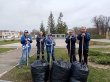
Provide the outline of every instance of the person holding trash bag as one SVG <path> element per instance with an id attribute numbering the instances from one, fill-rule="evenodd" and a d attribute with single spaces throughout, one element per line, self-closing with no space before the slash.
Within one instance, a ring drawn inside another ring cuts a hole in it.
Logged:
<path id="1" fill-rule="evenodd" d="M 19 63 L 19 67 L 20 69 L 24 60 L 24 58 L 26 55 L 26 53 L 29 59 L 30 55 L 31 47 L 32 40 L 31 36 L 29 34 L 28 30 L 26 30 L 25 29 L 24 34 L 21 38 L 22 50 L 22 56 Z M 27 51 L 28 51 L 28 52 L 27 53 Z M 28 60 L 27 61 L 28 63 Z"/>
<path id="2" fill-rule="evenodd" d="M 67 36 L 65 41 L 67 44 L 68 54 L 70 58 L 70 63 L 74 62 L 75 60 L 76 62 L 75 50 L 77 49 L 75 47 L 76 37 L 73 33 L 72 30 L 70 33 L 69 31 L 69 36 Z"/>
<path id="3" fill-rule="evenodd" d="M 36 43 L 37 49 L 37 59 L 40 59 L 40 56 L 42 52 L 42 59 L 44 59 L 44 50 L 45 38 L 43 35 L 43 32 L 41 32 L 40 31 L 39 36 L 38 35 L 36 39 L 37 45 Z"/>
<path id="4" fill-rule="evenodd" d="M 46 40 L 46 46 L 47 56 L 47 60 L 50 64 L 51 60 L 50 62 L 50 54 L 51 54 L 53 62 L 54 61 L 55 61 L 54 51 L 54 47 L 56 44 L 53 38 L 52 39 L 52 34 L 50 34 L 52 33 L 48 34 L 48 38 Z"/>
<path id="5" fill-rule="evenodd" d="M 89 45 L 90 37 L 90 33 L 87 33 L 86 31 L 86 27 L 82 27 L 81 32 L 77 37 L 77 38 L 79 41 L 79 51 L 78 49 L 79 57 L 79 62 L 83 61 L 81 60 L 82 56 L 82 37 L 84 37 L 83 51 L 84 61 L 87 65 L 88 63 L 88 57 Z"/>

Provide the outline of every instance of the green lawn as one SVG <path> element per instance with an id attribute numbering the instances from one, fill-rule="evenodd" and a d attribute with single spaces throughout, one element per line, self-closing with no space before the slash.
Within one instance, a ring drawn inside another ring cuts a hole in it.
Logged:
<path id="1" fill-rule="evenodd" d="M 3 40 L 1 42 L 0 40 L 0 45 L 2 45 L 14 43 L 21 42 L 18 40 L 13 40 L 15 41 L 11 40 L 6 40 L 8 41 Z"/>
<path id="2" fill-rule="evenodd" d="M 108 48 L 90 48 L 90 50 L 102 52 L 106 53 L 110 53 L 110 49 Z"/>
<path id="3" fill-rule="evenodd" d="M 15 48 L 0 48 L 0 53 L 3 53 L 14 49 Z"/>
<path id="4" fill-rule="evenodd" d="M 110 82 L 110 69 L 104 70 L 105 69 L 101 69 L 90 67 L 90 73 L 88 78 L 88 82 Z"/>
<path id="5" fill-rule="evenodd" d="M 25 62 L 23 66 L 20 70 L 18 67 L 18 66 L 14 68 L 14 69 L 10 71 L 0 78 L 1 79 L 10 80 L 16 82 L 32 82 L 32 80 L 30 66 L 28 67 L 26 67 Z M 90 67 L 90 73 L 88 78 L 88 82 L 110 82 L 110 77 L 109 79 L 110 75 L 110 69 L 105 70 L 96 68 Z M 56 59 L 62 59 L 66 61 L 70 60 L 68 59 L 67 50 L 63 48 L 59 49 L 61 48 L 57 48 L 56 50 L 55 48 L 55 53 Z M 30 62 L 31 63 L 36 60 L 36 55 L 35 55 L 31 57 Z"/>

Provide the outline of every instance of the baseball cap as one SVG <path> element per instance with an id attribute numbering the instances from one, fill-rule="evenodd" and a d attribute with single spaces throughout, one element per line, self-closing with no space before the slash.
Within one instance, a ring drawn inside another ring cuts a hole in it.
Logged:
<path id="1" fill-rule="evenodd" d="M 50 34 L 49 32 L 48 36 L 52 36 L 51 32 Z"/>
<path id="2" fill-rule="evenodd" d="M 24 33 L 28 33 L 28 30 L 25 30 Z"/>

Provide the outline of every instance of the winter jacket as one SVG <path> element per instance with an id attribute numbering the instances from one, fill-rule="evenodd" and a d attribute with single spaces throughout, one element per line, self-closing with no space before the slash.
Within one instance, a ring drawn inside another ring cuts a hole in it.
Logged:
<path id="1" fill-rule="evenodd" d="M 65 41 L 67 44 L 67 49 L 70 50 L 70 42 L 71 40 L 71 50 L 75 50 L 75 48 L 76 36 L 72 36 L 70 40 L 70 37 L 71 36 L 67 36 Z"/>
<path id="2" fill-rule="evenodd" d="M 43 41 L 41 43 L 41 47 L 44 48 L 45 46 L 45 38 L 46 37 L 42 36 L 43 37 L 37 36 L 36 41 L 37 42 L 36 46 L 40 49 L 40 40 L 43 39 Z"/>
<path id="3" fill-rule="evenodd" d="M 30 48 L 31 50 L 31 47 L 32 39 L 30 35 L 27 36 L 27 38 L 24 34 L 21 38 L 21 42 L 22 46 L 23 49 L 27 49 L 27 46 L 29 50 Z M 28 41 L 25 40 L 28 39 Z M 27 45 L 28 43 L 28 46 Z"/>
<path id="4" fill-rule="evenodd" d="M 89 48 L 90 35 L 90 33 L 85 33 L 84 40 L 83 50 L 88 50 Z M 82 50 L 82 35 L 81 37 L 82 33 L 80 33 L 77 37 L 77 38 L 79 41 L 79 50 Z"/>
<path id="5" fill-rule="evenodd" d="M 53 38 L 47 38 L 45 42 L 46 44 L 46 51 L 52 51 L 50 50 L 54 51 L 54 47 L 56 44 Z M 53 43 L 53 44 L 52 45 L 52 43 Z"/>

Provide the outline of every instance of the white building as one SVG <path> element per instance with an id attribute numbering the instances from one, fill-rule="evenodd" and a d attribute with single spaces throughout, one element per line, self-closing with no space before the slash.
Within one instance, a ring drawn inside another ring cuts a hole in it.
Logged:
<path id="1" fill-rule="evenodd" d="M 19 38 L 20 37 L 20 33 L 16 31 L 3 30 L 0 30 L 0 36 L 2 39 L 9 38 Z"/>

